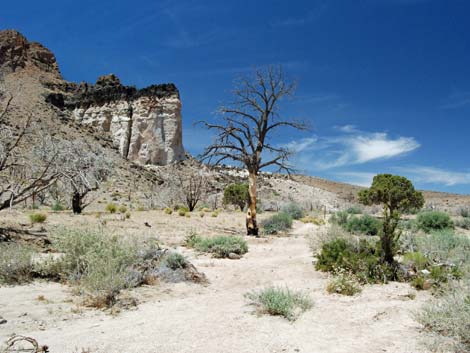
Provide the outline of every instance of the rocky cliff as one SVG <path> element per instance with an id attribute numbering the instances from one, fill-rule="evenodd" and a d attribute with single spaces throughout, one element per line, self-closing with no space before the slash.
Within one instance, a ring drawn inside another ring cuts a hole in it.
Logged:
<path id="1" fill-rule="evenodd" d="M 40 43 L 30 42 L 18 32 L 13 30 L 0 31 L 0 71 L 2 77 L 27 75 L 38 80 L 44 89 L 41 93 L 41 99 L 56 110 L 66 119 L 71 119 L 85 126 L 94 128 L 97 132 L 109 135 L 122 156 L 129 160 L 140 164 L 165 165 L 186 158 L 182 142 L 181 102 L 178 90 L 174 84 L 153 85 L 143 89 L 122 85 L 117 77 L 112 74 L 100 77 L 95 85 L 84 83 L 77 84 L 63 80 L 54 55 Z"/>

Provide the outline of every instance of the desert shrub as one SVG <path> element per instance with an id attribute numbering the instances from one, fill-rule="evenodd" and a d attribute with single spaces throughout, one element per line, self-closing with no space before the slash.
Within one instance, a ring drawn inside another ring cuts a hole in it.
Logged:
<path id="1" fill-rule="evenodd" d="M 424 255 L 434 264 L 442 264 L 451 267 L 457 268 L 465 274 L 470 274 L 470 239 L 468 236 L 456 234 L 453 231 L 447 230 L 446 231 L 434 232 L 430 234 L 415 237 L 415 248 Z"/>
<path id="2" fill-rule="evenodd" d="M 328 293 L 335 293 L 350 296 L 352 296 L 362 291 L 360 284 L 355 275 L 347 272 L 343 270 L 340 270 L 330 279 L 326 288 Z"/>
<path id="3" fill-rule="evenodd" d="M 291 321 L 296 320 L 301 313 L 309 309 L 313 306 L 313 303 L 309 297 L 301 292 L 293 291 L 287 288 L 275 287 L 269 287 L 259 291 L 255 291 L 245 294 L 245 297 L 251 300 L 252 304 L 256 306 L 259 313 L 263 314 L 267 314 L 275 316 L 281 316 Z"/>
<path id="4" fill-rule="evenodd" d="M 120 207 L 119 205 L 119 211 L 121 214 L 125 214 L 127 211 L 127 207 L 125 205 L 121 205 Z"/>
<path id="5" fill-rule="evenodd" d="M 57 212 L 65 210 L 65 207 L 61 204 L 59 202 L 55 202 L 52 206 L 51 208 L 53 212 L 54 211 Z"/>
<path id="6" fill-rule="evenodd" d="M 286 205 L 281 208 L 281 212 L 289 215 L 291 218 L 296 220 L 301 218 L 304 217 L 305 213 L 301 206 L 295 203 L 291 203 Z"/>
<path id="7" fill-rule="evenodd" d="M 33 272 L 33 252 L 30 247 L 23 245 L 11 243 L 7 243 L 3 244 L 0 244 L 0 283 L 9 284 L 16 284 L 25 282 L 31 279 Z"/>
<path id="8" fill-rule="evenodd" d="M 323 219 L 317 218 L 313 216 L 306 216 L 300 219 L 300 221 L 304 223 L 311 223 L 317 225 L 324 225 L 325 223 L 325 221 Z"/>
<path id="9" fill-rule="evenodd" d="M 343 270 L 351 273 L 355 275 L 361 283 L 377 283 L 384 282 L 394 277 L 393 268 L 381 261 L 380 252 L 377 248 L 376 244 L 372 244 L 364 239 L 356 242 L 343 238 L 338 238 L 323 244 L 320 254 L 317 255 L 317 261 L 315 265 L 317 270 L 335 273 L 339 270 Z"/>
<path id="10" fill-rule="evenodd" d="M 352 233 L 370 235 L 377 235 L 381 226 L 381 222 L 374 217 L 366 214 L 362 216 L 358 217 L 357 216 L 351 217 L 347 220 L 346 224 L 344 225 L 345 229 Z"/>
<path id="11" fill-rule="evenodd" d="M 280 213 L 275 214 L 262 222 L 261 224 L 263 228 L 264 234 L 278 234 L 287 230 L 291 228 L 293 222 L 292 218 L 289 214 L 282 212 L 278 212 Z"/>
<path id="12" fill-rule="evenodd" d="M 348 220 L 349 216 L 350 215 L 346 212 L 342 211 L 339 211 L 335 213 L 330 217 L 330 221 L 333 225 L 334 224 L 341 226 L 345 226 Z"/>
<path id="13" fill-rule="evenodd" d="M 164 209 L 164 213 L 168 215 L 171 215 L 173 213 L 173 209 L 169 207 L 167 207 Z"/>
<path id="14" fill-rule="evenodd" d="M 470 218 L 470 208 L 468 207 L 466 208 L 460 208 L 459 211 L 460 216 L 464 218 Z"/>
<path id="15" fill-rule="evenodd" d="M 418 214 L 417 219 L 417 228 L 427 233 L 434 231 L 442 230 L 447 229 L 452 229 L 454 226 L 452 221 L 449 215 L 445 213 L 436 211 L 429 211 Z"/>
<path id="16" fill-rule="evenodd" d="M 468 218 L 463 218 L 459 220 L 456 221 L 455 224 L 458 228 L 459 227 L 463 229 L 470 230 L 470 218 L 466 217 Z"/>
<path id="17" fill-rule="evenodd" d="M 114 213 L 116 213 L 118 208 L 116 204 L 112 203 L 108 203 L 106 206 L 106 211 L 113 214 Z"/>
<path id="18" fill-rule="evenodd" d="M 33 213 L 29 215 L 30 222 L 34 224 L 35 223 L 43 223 L 46 221 L 47 217 L 47 215 L 43 213 Z"/>
<path id="19" fill-rule="evenodd" d="M 211 216 L 215 218 L 219 216 L 220 212 L 219 210 L 216 210 L 212 212 L 211 215 Z"/>
<path id="20" fill-rule="evenodd" d="M 411 267 L 416 271 L 420 271 L 425 269 L 430 265 L 430 261 L 429 260 L 425 255 L 420 252 L 412 252 L 404 254 L 403 261 L 403 263 Z"/>
<path id="21" fill-rule="evenodd" d="M 224 190 L 223 203 L 224 205 L 228 205 L 228 204 L 236 206 L 243 210 L 246 205 L 247 205 L 249 201 L 249 197 L 248 184 L 244 184 L 238 183 L 240 184 L 231 184 L 227 186 Z"/>
<path id="22" fill-rule="evenodd" d="M 417 321 L 421 323 L 425 329 L 433 334 L 432 339 L 428 339 L 424 342 L 432 352 L 452 352 L 457 353 L 470 351 L 470 292 L 468 287 L 461 285 L 454 287 L 450 287 L 443 295 L 435 297 L 433 300 L 423 306 L 421 310 L 415 314 Z"/>
<path id="23" fill-rule="evenodd" d="M 61 264 L 62 268 L 67 279 L 76 284 L 85 292 L 90 295 L 94 306 L 110 306 L 114 304 L 116 297 L 120 290 L 133 286 L 130 266 L 138 260 L 138 250 L 135 244 L 123 238 L 107 233 L 102 229 L 59 228 L 52 233 L 53 245 L 64 255 L 58 260 Z"/>
<path id="24" fill-rule="evenodd" d="M 187 207 L 181 207 L 183 208 L 179 208 L 178 211 L 177 210 L 179 216 L 185 216 L 189 213 L 189 209 L 185 208 Z"/>
<path id="25" fill-rule="evenodd" d="M 353 206 L 349 207 L 346 211 L 346 213 L 351 214 L 362 214 L 362 209 L 358 206 Z"/>
<path id="26" fill-rule="evenodd" d="M 246 242 L 243 238 L 239 237 L 229 236 L 220 236 L 209 238 L 202 237 L 192 234 L 186 240 L 186 245 L 193 248 L 197 251 L 207 253 L 211 253 L 213 257 L 220 258 L 224 258 L 229 257 L 229 253 L 234 253 L 240 255 L 242 255 L 248 252 L 248 246 Z"/>
<path id="27" fill-rule="evenodd" d="M 405 220 L 400 220 L 398 227 L 402 230 L 412 231 L 416 231 L 418 230 L 416 220 L 412 219 L 403 219 Z"/>
<path id="28" fill-rule="evenodd" d="M 182 255 L 178 253 L 174 252 L 169 252 L 171 253 L 166 254 L 164 259 L 166 266 L 173 270 L 182 269 L 182 268 L 186 268 L 187 264 L 187 262 L 186 258 Z"/>
<path id="29" fill-rule="evenodd" d="M 125 214 L 125 218 L 127 219 L 130 219 L 131 215 L 131 214 L 128 210 Z"/>

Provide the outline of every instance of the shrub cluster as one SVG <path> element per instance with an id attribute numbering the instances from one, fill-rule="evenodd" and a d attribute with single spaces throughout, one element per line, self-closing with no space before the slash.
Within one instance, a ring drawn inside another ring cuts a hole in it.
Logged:
<path id="1" fill-rule="evenodd" d="M 358 234 L 373 235 L 377 235 L 381 227 L 381 222 L 374 217 L 366 214 L 362 216 L 354 216 L 349 218 L 344 226 L 346 230 L 352 233 Z"/>
<path id="2" fill-rule="evenodd" d="M 188 236 L 186 240 L 186 246 L 193 248 L 197 251 L 207 253 L 211 253 L 213 257 L 220 258 L 227 258 L 231 253 L 239 255 L 242 255 L 248 252 L 248 246 L 246 242 L 243 238 L 239 237 L 229 236 L 220 236 L 208 238 L 202 237 L 193 234 Z"/>
<path id="3" fill-rule="evenodd" d="M 342 238 L 338 238 L 323 244 L 315 266 L 317 270 L 325 271 L 334 273 L 339 270 L 348 272 L 354 274 L 361 283 L 379 283 L 384 282 L 394 277 L 393 269 L 381 261 L 380 253 L 376 245 L 364 239 L 354 242 L 350 240 Z"/>
<path id="4" fill-rule="evenodd" d="M 261 223 L 264 233 L 269 235 L 278 234 L 286 231 L 292 227 L 293 219 L 289 214 L 282 212 L 278 212 L 280 213 L 275 214 L 262 222 Z"/>
<path id="5" fill-rule="evenodd" d="M 310 298 L 301 292 L 293 291 L 287 288 L 275 287 L 269 287 L 259 291 L 255 291 L 245 294 L 245 297 L 251 300 L 252 304 L 256 306 L 259 313 L 263 314 L 267 314 L 275 316 L 281 316 L 291 321 L 296 320 L 301 313 L 309 309 L 314 305 Z"/>
<path id="6" fill-rule="evenodd" d="M 454 225 L 449 215 L 445 213 L 436 211 L 426 211 L 428 212 L 423 212 L 418 215 L 416 220 L 417 228 L 427 233 L 434 231 L 442 230 L 447 229 L 453 229 Z"/>
<path id="7" fill-rule="evenodd" d="M 281 212 L 287 214 L 293 219 L 297 220 L 302 218 L 303 216 L 304 218 L 305 213 L 302 207 L 299 205 L 295 203 L 290 203 L 286 205 L 285 205 L 281 208 Z"/>
<path id="8" fill-rule="evenodd" d="M 463 218 L 461 219 L 456 221 L 455 224 L 456 226 L 461 228 L 463 229 L 470 230 L 470 218 Z"/>

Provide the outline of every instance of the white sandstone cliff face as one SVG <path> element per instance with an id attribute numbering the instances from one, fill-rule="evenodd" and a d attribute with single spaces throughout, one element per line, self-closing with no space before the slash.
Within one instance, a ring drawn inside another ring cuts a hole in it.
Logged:
<path id="1" fill-rule="evenodd" d="M 72 115 L 79 123 L 92 126 L 100 131 L 109 132 L 113 138 L 114 143 L 118 148 L 123 157 L 141 164 L 164 165 L 184 159 L 185 154 L 182 142 L 181 102 L 177 94 L 166 97 L 143 96 L 130 101 L 122 100 L 111 101 L 102 105 L 92 105 L 86 108 L 75 108 Z"/>

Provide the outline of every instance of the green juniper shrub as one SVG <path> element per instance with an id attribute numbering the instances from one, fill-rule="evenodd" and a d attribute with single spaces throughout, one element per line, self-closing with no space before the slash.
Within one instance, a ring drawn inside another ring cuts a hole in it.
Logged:
<path id="1" fill-rule="evenodd" d="M 290 321 L 296 320 L 301 313 L 310 309 L 314 305 L 310 298 L 301 292 L 293 291 L 287 288 L 275 287 L 267 287 L 267 288 L 257 291 L 250 292 L 244 295 L 257 307 L 257 311 L 261 314 L 267 314 L 275 316 L 281 316 Z"/>
<path id="2" fill-rule="evenodd" d="M 280 213 L 275 214 L 262 222 L 261 223 L 264 233 L 269 235 L 278 234 L 282 232 L 286 231 L 292 227 L 293 219 L 289 214 L 282 212 L 278 212 Z"/>
<path id="3" fill-rule="evenodd" d="M 36 223 L 43 223 L 46 221 L 47 217 L 47 215 L 43 213 L 33 213 L 29 215 L 30 222 L 33 224 Z"/>
<path id="4" fill-rule="evenodd" d="M 407 178 L 395 175 L 387 174 L 379 174 L 374 177 L 371 187 L 359 192 L 359 200 L 362 204 L 367 206 L 376 205 L 382 205 L 383 209 L 383 215 L 382 228 L 379 233 L 380 237 L 380 255 L 382 262 L 386 262 L 390 267 L 395 268 L 396 275 L 397 264 L 394 257 L 399 247 L 399 240 L 401 233 L 398 227 L 402 213 L 414 209 L 419 209 L 423 207 L 424 203 L 424 198 L 422 193 L 415 190 L 413 184 Z"/>
<path id="5" fill-rule="evenodd" d="M 367 214 L 359 217 L 357 216 L 350 217 L 345 225 L 346 230 L 352 233 L 358 234 L 373 235 L 377 235 L 381 226 L 381 222 L 374 217 Z"/>
<path id="6" fill-rule="evenodd" d="M 208 238 L 198 236 L 194 234 L 187 237 L 185 242 L 186 246 L 193 248 L 197 251 L 205 253 L 211 253 L 213 257 L 220 258 L 228 258 L 231 252 L 238 255 L 242 255 L 248 252 L 248 246 L 246 242 L 243 238 L 239 237 L 229 236 L 220 236 Z"/>
<path id="7" fill-rule="evenodd" d="M 281 212 L 288 214 L 293 219 L 297 220 L 303 217 L 304 217 L 305 213 L 301 206 L 295 203 L 290 203 L 286 205 L 285 205 L 281 208 Z"/>
<path id="8" fill-rule="evenodd" d="M 227 186 L 224 190 L 223 203 L 225 205 L 233 205 L 239 207 L 242 212 L 244 208 L 249 202 L 249 195 L 248 184 L 237 183 L 239 184 L 231 184 Z"/>
<path id="9" fill-rule="evenodd" d="M 417 228 L 424 231 L 424 232 L 428 233 L 432 231 L 436 231 L 448 229 L 453 229 L 454 225 L 451 218 L 448 214 L 442 212 L 436 211 L 426 211 L 418 214 L 417 219 Z"/>

